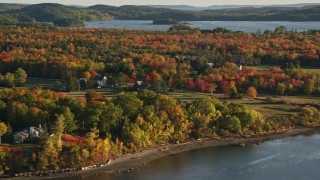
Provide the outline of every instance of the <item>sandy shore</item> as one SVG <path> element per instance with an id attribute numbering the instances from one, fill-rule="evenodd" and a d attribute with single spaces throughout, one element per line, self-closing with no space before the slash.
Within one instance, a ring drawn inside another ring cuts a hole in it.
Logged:
<path id="1" fill-rule="evenodd" d="M 105 166 L 82 171 L 66 173 L 55 174 L 51 176 L 47 176 L 39 177 L 38 176 L 30 177 L 6 178 L 9 179 L 47 179 L 67 177 L 86 176 L 95 175 L 104 172 L 116 173 L 120 172 L 129 171 L 142 168 L 146 164 L 157 159 L 170 155 L 201 148 L 210 147 L 224 146 L 231 145 L 237 145 L 241 143 L 246 144 L 258 143 L 260 142 L 291 136 L 314 132 L 316 128 L 297 128 L 293 129 L 287 130 L 286 131 L 269 134 L 253 136 L 254 137 L 230 137 L 218 139 L 207 139 L 203 140 L 191 141 L 186 143 L 176 144 L 170 144 L 161 146 L 133 154 L 128 155 L 115 159 L 109 164 Z"/>

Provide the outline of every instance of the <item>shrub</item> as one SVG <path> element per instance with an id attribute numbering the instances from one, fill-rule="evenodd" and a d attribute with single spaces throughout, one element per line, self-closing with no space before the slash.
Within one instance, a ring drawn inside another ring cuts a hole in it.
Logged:
<path id="1" fill-rule="evenodd" d="M 275 104 L 286 104 L 290 103 L 286 100 L 282 99 L 277 99 L 269 96 L 267 97 L 266 97 L 265 101 L 266 103 Z"/>

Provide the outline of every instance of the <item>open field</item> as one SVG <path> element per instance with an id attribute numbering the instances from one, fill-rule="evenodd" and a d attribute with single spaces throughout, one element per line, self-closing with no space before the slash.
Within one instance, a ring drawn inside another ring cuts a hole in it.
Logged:
<path id="1" fill-rule="evenodd" d="M 28 77 L 26 82 L 25 87 L 32 88 L 41 87 L 39 88 L 48 89 L 54 89 L 54 86 L 56 81 L 60 81 L 62 84 L 63 85 L 64 85 L 64 81 L 60 79 L 50 79 L 40 78 L 36 78 Z"/>
<path id="2" fill-rule="evenodd" d="M 112 98 L 116 96 L 121 92 L 120 89 L 108 88 L 104 88 L 100 89 L 91 89 L 92 90 L 94 90 L 103 94 L 104 96 L 105 97 Z M 70 92 L 65 93 L 69 96 L 74 97 L 84 97 L 86 92 L 88 91 L 86 89 L 86 91 Z M 91 90 L 89 89 L 87 89 L 89 90 Z"/>
<path id="3" fill-rule="evenodd" d="M 174 98 L 175 99 L 180 100 L 186 102 L 190 102 L 200 98 L 202 98 L 210 96 L 210 94 L 208 93 L 204 93 L 188 92 L 167 92 L 166 95 L 168 95 Z"/>
<path id="4" fill-rule="evenodd" d="M 224 98 L 226 97 L 222 94 L 214 94 L 213 97 L 223 101 L 230 101 L 235 102 L 246 105 L 251 109 L 255 110 L 261 113 L 265 116 L 278 115 L 282 115 L 295 114 L 296 112 L 296 108 L 300 106 L 298 105 L 313 104 L 320 104 L 320 97 L 300 97 L 296 96 L 280 97 L 274 98 L 278 100 L 283 100 L 287 102 L 286 104 L 276 104 L 266 103 L 265 100 L 267 96 L 266 95 L 262 95 L 255 99 L 250 99 L 246 98 L 240 99 L 232 99 Z M 208 93 L 183 92 L 182 92 L 170 92 L 166 94 L 178 100 L 180 100 L 186 102 L 190 102 L 199 98 L 210 96 L 210 94 Z"/>
<path id="5" fill-rule="evenodd" d="M 269 95 L 259 95 L 259 97 L 255 99 L 250 99 L 246 98 L 240 99 L 231 99 L 225 98 L 224 94 L 213 94 L 213 97 L 223 101 L 231 101 L 247 105 L 251 109 L 255 110 L 261 113 L 265 116 L 276 115 L 281 115 L 292 114 L 296 113 L 296 109 L 299 105 L 312 104 L 320 104 L 320 97 L 293 96 L 283 97 L 277 97 L 276 99 L 288 102 L 284 104 L 277 104 L 265 103 L 265 98 Z M 183 102 L 190 102 L 200 98 L 202 98 L 210 96 L 210 93 L 206 93 L 192 92 L 185 91 L 177 92 L 170 91 L 166 93 L 166 94 L 174 98 Z M 27 82 L 26 87 L 34 88 L 37 87 L 41 87 L 45 89 L 54 89 L 54 83 L 59 79 L 46 79 L 32 78 L 28 78 Z M 101 89 L 92 89 L 98 92 L 101 92 L 104 96 L 109 98 L 113 98 L 118 95 L 122 90 L 118 88 L 103 88 Z M 67 92 L 66 95 L 73 97 L 84 97 L 87 90 L 76 92 Z M 272 66 L 259 66 L 261 70 L 264 68 L 266 69 Z"/>
<path id="6" fill-rule="evenodd" d="M 314 67 L 304 67 L 303 70 L 307 72 L 320 72 L 320 68 Z"/>
<path id="7" fill-rule="evenodd" d="M 0 145 L 0 146 L 15 147 L 32 148 L 36 147 L 35 146 L 35 144 L 6 144 L 4 143 Z"/>
<path id="8" fill-rule="evenodd" d="M 277 104 L 265 103 L 266 95 L 262 95 L 255 99 L 250 99 L 246 98 L 240 99 L 231 99 L 227 98 L 222 94 L 213 94 L 213 97 L 223 101 L 231 101 L 247 105 L 251 109 L 256 110 L 266 116 L 274 115 L 275 114 L 279 115 L 292 114 L 296 113 L 296 108 L 300 105 L 311 104 L 315 104 L 320 103 L 320 97 L 300 97 L 296 96 L 280 97 L 274 98 L 278 100 L 283 100 L 287 102 L 286 104 Z M 167 92 L 166 94 L 174 98 L 183 102 L 191 102 L 197 99 L 211 96 L 209 93 L 183 92 Z M 97 91 L 103 93 L 105 97 L 113 98 L 120 93 L 119 89 L 106 88 L 108 89 L 94 89 Z M 67 93 L 67 95 L 74 97 L 84 97 L 85 91 L 75 92 Z"/>
<path id="9" fill-rule="evenodd" d="M 275 104 L 265 103 L 265 98 L 253 99 L 253 100 L 245 98 L 243 99 L 237 99 L 231 100 L 231 101 L 247 105 L 249 109 L 251 109 L 255 110 L 259 112 L 266 117 L 276 115 L 282 115 L 295 114 L 297 106 L 289 104 Z"/>
<path id="10" fill-rule="evenodd" d="M 247 66 L 245 67 L 253 68 L 257 70 L 268 70 L 273 67 L 278 67 L 280 66 L 265 65 L 261 65 L 257 66 Z M 301 67 L 302 70 L 306 72 L 320 72 L 320 68 L 318 67 Z"/>

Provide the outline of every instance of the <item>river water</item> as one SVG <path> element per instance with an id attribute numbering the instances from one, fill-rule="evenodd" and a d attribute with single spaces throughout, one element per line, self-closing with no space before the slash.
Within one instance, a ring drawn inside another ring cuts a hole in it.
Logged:
<path id="1" fill-rule="evenodd" d="M 280 25 L 287 26 L 288 30 L 305 31 L 313 29 L 320 29 L 320 22 L 299 22 L 277 21 L 186 21 L 189 23 L 190 27 L 204 29 L 214 29 L 218 27 L 226 28 L 230 30 L 236 31 L 253 32 L 261 31 L 262 33 L 266 30 L 273 30 L 277 27 L 282 26 Z M 144 20 L 113 20 L 111 21 L 103 21 L 87 22 L 85 23 L 86 27 L 91 28 L 103 28 L 112 29 L 116 28 L 121 29 L 125 29 L 148 30 L 158 30 L 165 31 L 169 29 L 171 25 L 152 25 L 152 21 Z"/>
<path id="2" fill-rule="evenodd" d="M 160 159 L 148 164 L 142 169 L 126 173 L 112 174 L 105 173 L 95 176 L 91 176 L 72 178 L 63 178 L 66 179 L 82 179 L 87 180 L 91 179 L 100 180 L 316 180 L 320 179 L 320 134 L 291 137 L 265 142 L 259 145 L 249 145 L 245 147 L 228 146 L 224 147 L 199 149 L 170 156 Z"/>

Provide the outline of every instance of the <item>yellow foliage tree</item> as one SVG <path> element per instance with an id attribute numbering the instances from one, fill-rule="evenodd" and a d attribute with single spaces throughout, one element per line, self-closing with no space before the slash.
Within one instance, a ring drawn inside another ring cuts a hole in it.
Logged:
<path id="1" fill-rule="evenodd" d="M 7 127 L 5 123 L 1 122 L 0 123 L 0 145 L 1 143 L 1 136 L 5 134 L 6 133 L 8 128 Z"/>
<path id="2" fill-rule="evenodd" d="M 1 175 L 5 173 L 5 171 L 9 170 L 9 169 L 6 164 L 6 159 L 5 161 L 6 157 L 6 153 L 5 150 L 0 147 L 0 175 Z"/>
<path id="3" fill-rule="evenodd" d="M 55 125 L 53 133 L 48 139 L 45 143 L 44 149 L 43 150 L 39 157 L 38 169 L 44 170 L 47 169 L 58 169 L 60 166 L 60 152 L 62 151 L 62 147 L 61 136 L 64 130 L 65 126 L 64 120 L 65 120 L 64 116 L 62 115 L 57 115 L 57 119 Z"/>
<path id="4" fill-rule="evenodd" d="M 41 167 L 38 167 L 43 170 L 46 169 L 57 169 L 61 166 L 59 166 L 60 162 L 60 153 L 62 150 L 62 143 L 53 138 L 49 138 L 46 143 L 44 147 L 44 150 L 40 157 Z"/>
<path id="5" fill-rule="evenodd" d="M 89 152 L 92 160 L 95 162 L 106 160 L 109 154 L 109 151 L 111 147 L 109 140 L 110 139 L 99 139 L 99 134 L 98 136 L 99 131 L 97 128 L 93 128 L 87 135 L 87 140 L 89 148 Z"/>
<path id="6" fill-rule="evenodd" d="M 253 87 L 249 87 L 247 91 L 247 96 L 251 98 L 256 98 L 257 96 L 257 92 L 255 88 Z"/>

